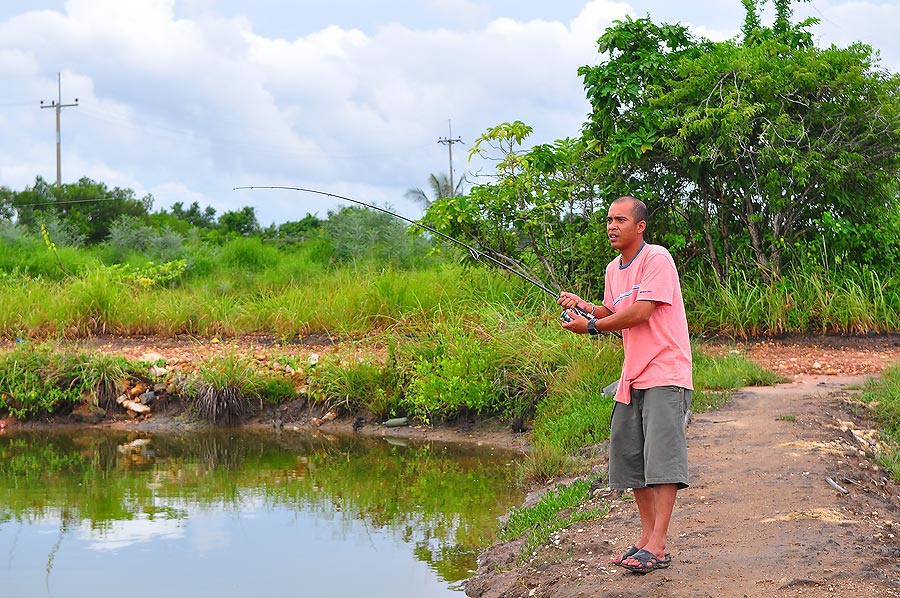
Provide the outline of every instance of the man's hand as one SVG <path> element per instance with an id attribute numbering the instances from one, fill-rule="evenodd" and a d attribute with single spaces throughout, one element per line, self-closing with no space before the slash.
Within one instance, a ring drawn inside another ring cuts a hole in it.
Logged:
<path id="1" fill-rule="evenodd" d="M 573 307 L 589 313 L 593 310 L 594 306 L 585 301 L 575 294 L 566 292 L 562 292 L 557 302 L 560 306 L 567 310 L 571 310 Z"/>
<path id="2" fill-rule="evenodd" d="M 571 320 L 561 322 L 561 326 L 565 329 L 580 334 L 585 334 L 589 331 L 587 326 L 588 320 L 573 309 L 567 309 L 566 312 Z"/>

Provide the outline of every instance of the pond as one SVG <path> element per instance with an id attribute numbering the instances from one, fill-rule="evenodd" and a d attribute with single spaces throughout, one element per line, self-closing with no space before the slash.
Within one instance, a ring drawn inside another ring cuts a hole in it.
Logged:
<path id="1" fill-rule="evenodd" d="M 524 498 L 515 483 L 516 455 L 502 450 L 384 438 L 297 433 L 214 432 L 171 435 L 78 430 L 0 435 L 0 595 L 14 597 L 90 598 L 297 596 L 364 597 L 462 597 L 461 582 L 475 569 L 477 554 L 496 530 L 497 518 Z"/>

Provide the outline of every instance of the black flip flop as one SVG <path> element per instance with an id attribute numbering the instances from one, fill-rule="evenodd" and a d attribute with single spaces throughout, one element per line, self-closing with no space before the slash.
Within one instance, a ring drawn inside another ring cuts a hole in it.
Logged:
<path id="1" fill-rule="evenodd" d="M 671 556 L 661 559 L 654 554 L 646 550 L 642 549 L 623 560 L 634 559 L 641 564 L 637 566 L 627 564 L 623 562 L 620 565 L 630 571 L 643 574 L 655 570 L 669 567 L 671 563 Z"/>
<path id="2" fill-rule="evenodd" d="M 622 561 L 623 561 L 631 557 L 639 551 L 640 549 L 633 545 L 628 549 L 620 556 L 611 560 L 611 563 L 615 565 L 621 565 Z"/>
<path id="3" fill-rule="evenodd" d="M 642 550 L 633 545 L 628 549 L 620 556 L 609 560 L 614 565 L 621 565 L 623 561 L 631 557 L 639 551 Z M 665 554 L 666 560 L 670 560 L 671 554 L 667 551 Z"/>

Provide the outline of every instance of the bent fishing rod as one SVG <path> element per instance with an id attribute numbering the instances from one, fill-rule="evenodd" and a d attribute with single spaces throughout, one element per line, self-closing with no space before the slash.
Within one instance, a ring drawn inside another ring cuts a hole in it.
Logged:
<path id="1" fill-rule="evenodd" d="M 316 189 L 287 186 L 268 185 L 270 186 L 242 186 L 234 187 L 233 190 L 288 190 L 316 194 L 346 201 L 393 216 L 425 230 L 466 249 L 476 261 L 483 257 L 496 265 L 535 286 L 555 298 L 559 297 L 560 293 L 554 291 L 538 281 L 490 255 L 462 241 L 422 223 L 381 207 L 348 197 Z M 572 308 L 583 317 L 591 319 L 593 315 L 576 307 Z M 564 310 L 561 320 L 570 321 L 570 317 Z M 617 332 L 612 333 L 620 337 Z"/>

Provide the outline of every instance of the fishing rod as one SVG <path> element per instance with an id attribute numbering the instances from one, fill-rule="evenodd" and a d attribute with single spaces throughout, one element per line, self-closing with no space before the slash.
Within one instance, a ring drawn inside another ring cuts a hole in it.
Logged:
<path id="1" fill-rule="evenodd" d="M 559 297 L 560 293 L 552 290 L 540 282 L 486 253 L 468 244 L 418 221 L 406 217 L 384 208 L 348 197 L 320 190 L 298 187 L 269 185 L 271 186 L 236 186 L 232 190 L 286 190 L 310 193 L 334 198 L 346 201 L 393 216 L 414 225 L 466 249 L 476 262 L 483 257 L 496 265 L 535 286 L 555 298 Z M 591 319 L 593 315 L 575 306 L 575 311 L 587 319 Z M 561 321 L 571 321 L 571 317 L 564 311 L 561 317 Z M 621 336 L 614 332 L 617 336 Z"/>

